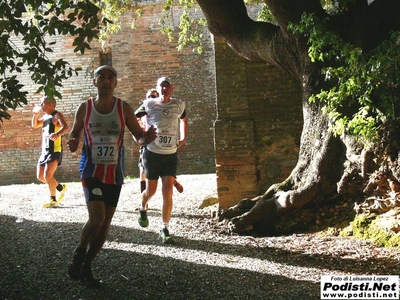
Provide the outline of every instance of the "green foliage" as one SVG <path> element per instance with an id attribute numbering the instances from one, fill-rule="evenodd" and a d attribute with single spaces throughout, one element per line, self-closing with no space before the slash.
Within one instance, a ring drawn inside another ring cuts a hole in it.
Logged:
<path id="1" fill-rule="evenodd" d="M 133 9 L 134 7 L 131 0 L 104 0 L 100 1 L 95 1 L 99 7 L 102 17 L 109 21 L 103 25 L 105 26 L 100 26 L 100 30 L 99 39 L 103 46 L 103 50 L 107 52 L 107 45 L 110 41 L 110 36 L 114 33 L 118 32 L 121 28 L 121 24 L 120 17 L 126 12 Z M 132 30 L 136 28 L 136 23 L 137 19 L 141 17 L 143 13 L 142 9 L 137 9 L 133 11 L 133 18 L 131 26 Z"/>
<path id="2" fill-rule="evenodd" d="M 269 22 L 270 23 L 275 23 L 275 17 L 274 17 L 266 4 L 263 4 L 260 12 L 258 16 L 257 21 Z"/>
<path id="3" fill-rule="evenodd" d="M 130 0 L 46 0 L 42 1 L 30 0 L 2 0 L 0 4 L 0 52 L 1 56 L 0 65 L 0 83 L 1 87 L 0 100 L 0 122 L 11 117 L 7 110 L 16 108 L 27 104 L 27 93 L 18 79 L 18 74 L 28 72 L 34 84 L 40 85 L 36 92 L 45 94 L 52 98 L 63 98 L 59 90 L 64 80 L 77 74 L 80 68 L 74 68 L 64 59 L 53 61 L 49 57 L 58 35 L 70 35 L 74 37 L 73 45 L 74 51 L 84 54 L 85 50 L 90 49 L 90 42 L 95 39 L 99 39 L 102 43 L 104 52 L 108 50 L 111 35 L 121 29 L 120 16 L 135 7 Z M 196 20 L 190 15 L 199 8 L 194 0 L 180 0 L 179 4 L 184 9 L 179 22 L 179 31 L 178 50 L 191 46 L 199 53 L 203 52 L 202 41 L 202 32 L 206 23 L 205 19 Z M 174 27 L 172 21 L 174 0 L 165 0 L 165 14 L 161 21 L 163 25 L 163 31 L 172 41 Z M 141 17 L 144 12 L 140 9 L 135 9 L 133 13 L 132 28 L 135 28 L 137 18 Z M 17 43 L 15 39 L 20 39 L 23 43 Z"/>
<path id="4" fill-rule="evenodd" d="M 399 107 L 400 97 L 397 84 L 400 77 L 400 64 L 399 32 L 393 32 L 389 40 L 385 41 L 369 53 L 364 53 L 362 49 L 344 41 L 335 33 L 327 29 L 326 24 L 330 19 L 320 20 L 313 15 L 304 14 L 300 25 L 289 25 L 294 33 L 305 35 L 309 42 L 309 56 L 312 62 L 323 64 L 322 74 L 329 87 L 310 97 L 310 101 L 321 101 L 325 104 L 324 112 L 329 115 L 332 122 L 331 130 L 338 135 L 347 132 L 364 141 L 373 141 L 377 136 L 379 126 L 386 122 L 398 119 L 397 111 Z M 352 111 L 350 115 L 348 107 Z"/>
<path id="5" fill-rule="evenodd" d="M 353 236 L 357 237 L 362 238 L 364 237 L 372 221 L 372 219 L 363 217 L 357 217 L 352 223 L 351 221 L 351 226 L 353 234 Z"/>
<path id="6" fill-rule="evenodd" d="M 164 13 L 160 20 L 162 27 L 161 32 L 166 35 L 167 35 L 170 41 L 175 41 L 175 36 L 174 32 L 178 27 L 178 50 L 181 51 L 185 48 L 192 47 L 197 53 L 201 54 L 203 50 L 203 30 L 206 25 L 206 21 L 204 18 L 196 19 L 191 15 L 200 9 L 195 0 L 181 0 L 177 1 L 171 0 L 165 0 L 163 12 Z M 107 50 L 107 44 L 112 34 L 118 32 L 121 28 L 120 16 L 128 10 L 131 10 L 134 6 L 130 0 L 104 0 L 98 3 L 102 16 L 106 18 L 109 22 L 106 26 L 101 27 L 99 39 L 103 44 L 103 49 Z M 134 15 L 131 28 L 136 29 L 136 22 L 143 14 L 143 10 L 141 9 L 134 10 Z M 174 7 L 178 5 L 180 6 L 181 14 L 177 28 L 174 22 Z"/>
<path id="7" fill-rule="evenodd" d="M 359 216 L 352 221 L 350 228 L 341 232 L 340 236 L 348 236 L 349 234 L 357 238 L 370 240 L 374 245 L 381 247 L 391 247 L 396 248 L 400 247 L 400 235 L 392 232 L 389 232 L 382 228 L 380 224 L 380 218 L 371 216 Z"/>
<path id="8" fill-rule="evenodd" d="M 322 0 L 320 1 L 323 8 L 329 13 L 339 13 L 342 11 L 346 11 L 348 6 L 351 4 L 355 3 L 356 0 Z"/>
<path id="9" fill-rule="evenodd" d="M 83 54 L 85 50 L 90 49 L 89 43 L 94 39 L 98 38 L 100 20 L 98 16 L 99 8 L 88 0 L 77 1 L 61 0 L 48 0 L 44 1 L 26 0 L 7 0 L 0 3 L 0 52 L 1 56 L 0 67 L 0 82 L 2 90 L 0 94 L 0 120 L 9 119 L 11 115 L 6 111 L 10 108 L 14 109 L 27 103 L 27 92 L 23 90 L 23 86 L 17 78 L 18 74 L 28 72 L 33 82 L 39 85 L 37 93 L 43 93 L 52 98 L 63 98 L 58 89 L 64 80 L 76 74 L 79 68 L 74 69 L 63 59 L 52 61 L 46 54 L 53 52 L 52 47 L 56 42 L 57 35 L 70 35 L 74 37 L 74 52 L 79 52 Z M 20 39 L 23 43 L 17 43 L 15 39 Z"/>
<path id="10" fill-rule="evenodd" d="M 180 17 L 178 26 L 179 30 L 178 49 L 180 51 L 190 46 L 199 54 L 203 53 L 203 29 L 206 24 L 206 20 L 203 18 L 196 19 L 191 16 L 192 13 L 196 12 L 199 8 L 195 0 L 179 0 L 179 5 L 181 5 L 182 13 Z M 170 41 L 174 41 L 174 31 L 175 27 L 173 21 L 173 10 L 174 0 L 166 0 L 164 7 L 164 14 L 160 21 L 162 28 L 161 32 L 167 35 Z"/>
<path id="11" fill-rule="evenodd" d="M 394 235 L 387 241 L 387 246 L 393 248 L 400 248 L 400 235 L 398 234 Z"/>

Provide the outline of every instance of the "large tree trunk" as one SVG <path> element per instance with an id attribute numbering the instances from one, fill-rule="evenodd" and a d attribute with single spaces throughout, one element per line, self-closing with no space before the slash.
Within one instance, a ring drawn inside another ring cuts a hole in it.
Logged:
<path id="1" fill-rule="evenodd" d="M 233 232 L 242 233 L 248 231 L 255 231 L 266 235 L 287 234 L 289 225 L 279 224 L 279 222 L 287 222 L 288 218 L 282 218 L 306 206 L 323 206 L 333 202 L 350 203 L 354 208 L 354 213 L 362 213 L 378 215 L 400 206 L 400 167 L 398 162 L 400 158 L 400 121 L 388 122 L 381 130 L 381 141 L 367 148 L 355 141 L 353 137 L 344 135 L 339 138 L 320 130 L 326 128 L 327 124 L 321 117 L 322 122 L 318 124 L 309 122 L 305 124 L 302 139 L 302 144 L 298 162 L 296 167 L 284 182 L 273 185 L 264 195 L 251 199 L 244 199 L 237 205 L 227 210 L 221 214 L 220 218 L 230 220 Z M 300 226 L 295 222 L 290 225 L 289 233 L 295 228 L 311 229 L 312 225 Z M 320 216 L 314 214 L 312 221 L 317 222 Z M 307 222 L 300 218 L 297 222 Z M 348 208 L 353 211 L 353 207 Z"/>
<path id="2" fill-rule="evenodd" d="M 303 106 L 304 120 L 299 157 L 297 164 L 289 177 L 284 182 L 271 186 L 265 194 L 251 201 L 245 200 L 222 214 L 221 217 L 231 219 L 234 224 L 236 232 L 241 232 L 249 230 L 254 230 L 269 234 L 274 233 L 274 224 L 280 215 L 290 213 L 290 211 L 296 210 L 311 202 L 321 204 L 321 202 L 327 201 L 337 194 L 337 184 L 340 180 L 344 172 L 346 156 L 346 146 L 340 138 L 334 136 L 328 129 L 328 122 L 326 116 L 312 105 L 311 106 L 306 100 Z"/>
<path id="3" fill-rule="evenodd" d="M 276 225 L 281 216 L 310 205 L 323 205 L 339 198 L 359 200 L 369 193 L 376 193 L 377 186 L 384 187 L 377 182 L 384 176 L 387 188 L 380 191 L 383 197 L 390 190 L 389 183 L 398 184 L 398 172 L 397 159 L 399 148 L 391 139 L 387 139 L 372 149 L 363 149 L 363 145 L 358 144 L 349 136 L 335 137 L 329 130 L 329 121 L 322 111 L 320 103 L 308 103 L 309 96 L 320 91 L 325 83 L 321 75 L 322 66 L 311 62 L 308 56 L 308 44 L 305 37 L 293 36 L 288 29 L 289 23 L 298 23 L 303 12 L 313 13 L 322 18 L 327 16 L 318 0 L 265 0 L 276 19 L 278 25 L 252 21 L 248 16 L 243 0 L 197 0 L 207 19 L 209 28 L 212 33 L 221 37 L 239 54 L 251 60 L 266 61 L 281 67 L 298 80 L 303 88 L 302 95 L 304 121 L 298 162 L 291 174 L 284 182 L 271 186 L 265 194 L 252 199 L 244 199 L 237 205 L 221 214 L 221 218 L 231 220 L 235 232 L 254 230 L 267 234 L 276 234 Z M 357 0 L 344 9 L 343 14 L 331 19 L 330 27 L 341 34 L 343 39 L 350 41 L 366 50 L 372 49 L 384 39 L 388 37 L 388 33 L 393 30 L 400 30 L 400 22 L 397 15 L 400 10 L 400 0 L 375 0 L 370 6 L 366 0 Z M 391 137 L 397 142 L 399 135 L 398 124 L 390 124 Z M 378 170 L 382 176 L 375 180 L 369 180 L 370 174 Z M 391 149 L 392 160 L 383 159 L 386 149 Z"/>

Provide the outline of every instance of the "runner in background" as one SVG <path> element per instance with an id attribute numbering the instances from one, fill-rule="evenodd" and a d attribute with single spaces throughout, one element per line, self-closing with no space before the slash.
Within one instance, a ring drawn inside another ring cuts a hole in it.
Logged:
<path id="1" fill-rule="evenodd" d="M 139 170 L 140 184 L 140 188 L 141 194 L 146 188 L 146 179 L 144 171 L 144 169 L 142 161 L 142 156 L 144 149 L 145 146 L 141 146 L 139 150 L 139 159 L 138 164 Z M 146 99 L 142 100 L 142 103 L 148 99 L 152 99 L 160 97 L 159 96 L 159 94 L 155 88 L 152 88 L 147 91 L 146 95 Z M 184 189 L 181 183 L 176 180 L 178 179 L 175 179 L 174 186 L 180 194 L 181 193 L 182 193 Z M 138 121 L 142 128 L 145 128 L 146 118 L 146 116 L 141 117 L 143 118 L 138 118 Z"/>
<path id="2" fill-rule="evenodd" d="M 68 131 L 69 127 L 62 113 L 56 110 L 56 100 L 45 96 L 40 99 L 40 105 L 35 105 L 32 110 L 33 115 L 31 122 L 33 128 L 42 128 L 42 151 L 37 164 L 37 176 L 38 180 L 48 185 L 50 196 L 49 201 L 44 203 L 42 206 L 46 208 L 55 207 L 63 200 L 67 188 L 67 184 L 60 184 L 54 176 L 58 166 L 61 165 L 62 159 L 62 136 Z M 59 195 L 57 200 L 56 191 L 58 191 Z M 40 117 L 41 112 L 45 113 Z"/>
<path id="3" fill-rule="evenodd" d="M 162 209 L 162 227 L 159 233 L 163 243 L 172 243 L 172 238 L 169 231 L 169 225 L 173 202 L 173 188 L 176 177 L 178 162 L 177 149 L 185 144 L 188 126 L 188 120 L 185 109 L 185 102 L 171 97 L 174 89 L 170 79 L 166 77 L 160 77 L 157 81 L 156 87 L 160 97 L 152 99 L 147 99 L 135 112 L 136 117 L 140 118 L 146 115 L 146 128 L 155 128 L 157 131 L 157 138 L 152 142 L 144 140 L 145 146 L 142 155 L 142 160 L 144 167 L 146 178 L 146 189 L 142 192 L 141 203 L 139 207 L 139 212 L 138 221 L 140 226 L 145 227 L 149 225 L 147 214 L 147 205 L 149 201 L 154 195 L 157 189 L 158 181 L 161 177 L 163 202 Z"/>

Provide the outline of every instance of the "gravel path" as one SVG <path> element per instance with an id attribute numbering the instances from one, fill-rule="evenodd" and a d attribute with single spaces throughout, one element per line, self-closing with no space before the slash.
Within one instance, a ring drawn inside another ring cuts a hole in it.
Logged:
<path id="1" fill-rule="evenodd" d="M 256 238 L 249 236 L 230 236 L 223 234 L 225 228 L 213 217 L 218 209 L 216 205 L 202 209 L 198 208 L 205 198 L 216 196 L 216 174 L 200 175 L 180 175 L 179 179 L 185 188 L 182 194 L 175 192 L 173 213 L 171 223 L 171 232 L 174 236 L 174 245 L 162 245 L 158 239 L 157 233 L 161 225 L 160 209 L 161 205 L 161 194 L 159 190 L 149 205 L 150 226 L 144 229 L 137 224 L 137 207 L 139 203 L 139 179 L 127 180 L 123 188 L 119 205 L 113 221 L 109 238 L 93 265 L 93 273 L 104 281 L 101 289 L 89 289 L 80 283 L 70 280 L 66 272 L 73 251 L 78 241 L 80 230 L 87 217 L 80 183 L 70 183 L 62 207 L 47 209 L 41 208 L 42 201 L 48 198 L 47 187 L 42 184 L 0 186 L 0 299 L 119 299 L 294 299 L 320 299 L 320 275 L 370 274 L 399 275 L 399 250 L 376 248 L 366 241 L 325 236 L 321 234 L 298 234 L 289 236 Z"/>

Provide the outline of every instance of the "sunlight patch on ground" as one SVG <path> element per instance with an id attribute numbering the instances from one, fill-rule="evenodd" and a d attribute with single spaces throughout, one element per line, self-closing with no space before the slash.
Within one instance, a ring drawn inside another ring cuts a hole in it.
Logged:
<path id="1" fill-rule="evenodd" d="M 319 282 L 323 270 L 316 268 L 312 268 L 314 272 L 315 276 L 305 278 L 298 275 L 301 274 L 307 270 L 308 274 L 310 273 L 310 267 L 302 267 L 278 263 L 264 260 L 247 257 L 208 252 L 190 249 L 181 248 L 176 246 L 172 247 L 163 245 L 146 245 L 130 243 L 110 242 L 106 242 L 104 249 L 127 251 L 135 253 L 154 255 L 159 257 L 175 259 L 178 257 L 182 260 L 189 263 L 219 267 L 231 268 L 255 272 L 272 275 L 283 276 L 293 279 L 298 280 L 314 282 Z M 179 251 L 179 256 L 174 254 Z"/>

